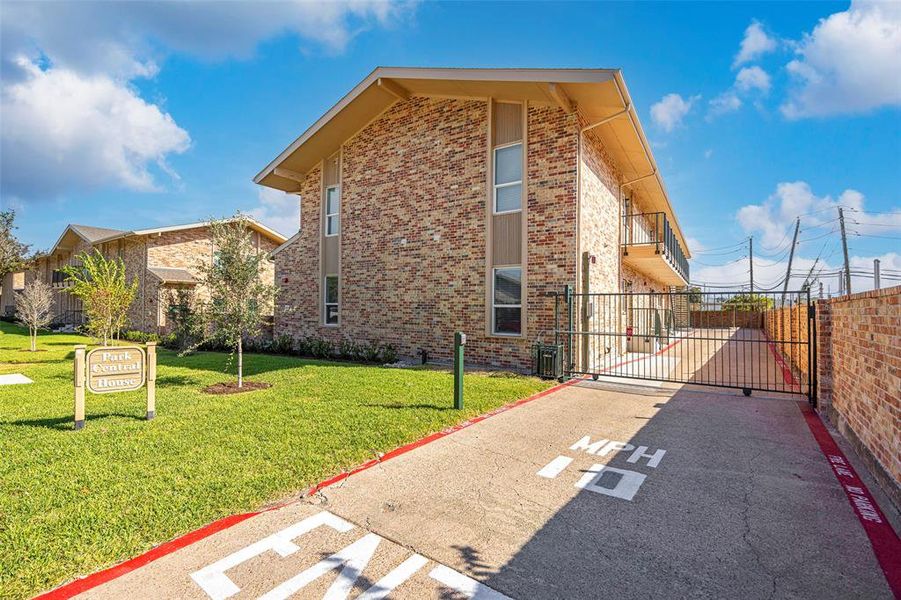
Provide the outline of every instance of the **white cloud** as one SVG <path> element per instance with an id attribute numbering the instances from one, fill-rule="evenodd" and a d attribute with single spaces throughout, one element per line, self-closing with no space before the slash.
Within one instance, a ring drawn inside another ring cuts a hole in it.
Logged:
<path id="1" fill-rule="evenodd" d="M 771 80 L 769 74 L 757 65 L 749 67 L 745 67 L 740 70 L 736 76 L 735 85 L 738 90 L 746 92 L 757 90 L 765 94 L 769 92 L 771 87 Z"/>
<path id="2" fill-rule="evenodd" d="M 747 205 L 738 210 L 737 221 L 747 233 L 761 234 L 760 239 L 765 246 L 774 247 L 785 246 L 786 237 L 796 217 L 800 215 L 802 229 L 815 229 L 816 235 L 828 233 L 832 229 L 837 229 L 837 210 L 839 206 L 845 207 L 846 224 L 849 234 L 890 235 L 901 230 L 901 209 L 882 213 L 867 213 L 864 206 L 864 195 L 854 189 L 847 189 L 836 198 L 829 196 L 816 196 L 805 181 L 779 183 L 774 194 L 760 204 Z"/>
<path id="3" fill-rule="evenodd" d="M 707 119 L 708 121 L 722 115 L 737 111 L 741 108 L 742 104 L 741 100 L 734 91 L 730 90 L 721 94 L 710 100 L 708 104 Z"/>
<path id="4" fill-rule="evenodd" d="M 680 125 L 685 117 L 690 111 L 693 105 L 701 96 L 693 96 L 686 99 L 680 95 L 675 93 L 671 93 L 666 95 L 659 101 L 651 106 L 650 112 L 653 121 L 666 132 L 670 132 Z"/>
<path id="5" fill-rule="evenodd" d="M 291 36 L 332 53 L 342 51 L 354 36 L 374 26 L 389 27 L 411 12 L 416 3 L 385 0 L 356 0 L 348 2 L 267 1 L 259 2 L 124 2 L 116 4 L 86 0 L 82 2 L 5 2 L 0 23 L 0 57 L 2 106 L 0 175 L 2 198 L 29 201 L 53 197 L 73 189 L 81 190 L 111 185 L 131 190 L 157 190 L 154 170 L 179 178 L 166 164 L 167 156 L 187 150 L 191 138 L 157 102 L 145 101 L 132 83 L 139 78 L 154 78 L 170 52 L 182 52 L 207 60 L 249 56 L 261 41 L 279 36 Z"/>
<path id="6" fill-rule="evenodd" d="M 22 56 L 16 63 L 25 77 L 3 87 L 0 106 L 3 117 L 0 127 L 2 193 L 24 198 L 52 196 L 73 185 L 83 188 L 111 185 L 143 191 L 156 189 L 150 166 L 155 165 L 164 172 L 173 174 L 166 164 L 166 155 L 184 152 L 190 145 L 189 134 L 157 106 L 146 102 L 127 84 L 102 75 L 84 76 L 64 68 L 43 69 Z"/>
<path id="7" fill-rule="evenodd" d="M 738 52 L 733 61 L 733 68 L 740 66 L 776 49 L 777 45 L 777 40 L 768 35 L 759 22 L 753 21 L 746 29 Z"/>
<path id="8" fill-rule="evenodd" d="M 258 206 L 248 211 L 248 214 L 269 227 L 288 237 L 292 236 L 299 230 L 300 222 L 300 201 L 297 195 L 287 194 L 283 192 L 269 188 L 261 187 L 258 193 Z"/>
<path id="9" fill-rule="evenodd" d="M 788 119 L 866 112 L 883 106 L 901 106 L 901 3 L 859 2 L 854 0 L 848 10 L 833 14 L 823 20 L 795 46 L 797 57 L 785 66 L 795 83 L 789 98 L 780 108 Z"/>

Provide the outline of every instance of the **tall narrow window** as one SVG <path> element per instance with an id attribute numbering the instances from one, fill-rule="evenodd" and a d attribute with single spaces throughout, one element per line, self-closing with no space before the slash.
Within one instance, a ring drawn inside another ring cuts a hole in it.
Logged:
<path id="1" fill-rule="evenodd" d="M 521 325 L 522 307 L 521 293 L 522 287 L 522 276 L 521 267 L 505 267 L 494 269 L 493 282 L 493 332 L 497 334 L 518 335 L 523 331 Z"/>
<path id="2" fill-rule="evenodd" d="M 331 236 L 338 235 L 340 228 L 339 218 L 340 204 L 340 192 L 338 186 L 331 186 L 326 189 L 325 236 Z"/>
<path id="3" fill-rule="evenodd" d="M 499 214 L 517 211 L 521 210 L 522 178 L 522 143 L 517 143 L 495 148 L 494 153 L 494 213 Z"/>
<path id="4" fill-rule="evenodd" d="M 338 285 L 339 279 L 337 275 L 330 275 L 325 277 L 324 284 L 324 322 L 328 325 L 337 325 L 339 322 L 339 294 Z"/>

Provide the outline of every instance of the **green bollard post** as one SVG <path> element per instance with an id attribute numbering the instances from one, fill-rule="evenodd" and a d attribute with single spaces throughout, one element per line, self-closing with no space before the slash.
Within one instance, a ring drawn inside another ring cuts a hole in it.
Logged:
<path id="1" fill-rule="evenodd" d="M 463 408 L 463 384 L 464 362 L 464 349 L 466 342 L 466 335 L 461 332 L 456 332 L 454 336 L 454 408 L 459 410 Z"/>

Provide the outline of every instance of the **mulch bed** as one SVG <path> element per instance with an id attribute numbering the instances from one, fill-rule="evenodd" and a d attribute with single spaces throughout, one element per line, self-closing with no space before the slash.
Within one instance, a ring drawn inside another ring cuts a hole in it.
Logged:
<path id="1" fill-rule="evenodd" d="M 270 388 L 272 384 L 261 382 L 252 382 L 244 381 L 242 387 L 238 387 L 237 382 L 222 382 L 203 388 L 203 392 L 210 394 L 234 394 L 247 392 L 262 389 Z"/>

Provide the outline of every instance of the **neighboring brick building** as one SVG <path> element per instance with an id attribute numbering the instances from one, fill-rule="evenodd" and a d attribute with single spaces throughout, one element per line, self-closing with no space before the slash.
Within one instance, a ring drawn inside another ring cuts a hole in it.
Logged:
<path id="1" fill-rule="evenodd" d="M 25 279 L 23 271 L 16 273 L 8 273 L 3 277 L 2 284 L 0 288 L 0 316 L 11 317 L 15 315 L 17 293 L 24 289 Z"/>
<path id="2" fill-rule="evenodd" d="M 619 70 L 507 70 L 377 68 L 257 176 L 256 183 L 300 195 L 300 230 L 274 252 L 276 281 L 281 288 L 275 311 L 275 333 L 391 343 L 409 357 L 424 350 L 432 357 L 449 358 L 454 330 L 468 333 L 467 358 L 473 362 L 512 368 L 527 368 L 532 341 L 554 329 L 554 301 L 546 296 L 569 284 L 582 291 L 603 292 L 661 290 L 688 284 L 685 243 Z"/>
<path id="3" fill-rule="evenodd" d="M 98 250 L 106 257 L 121 257 L 125 264 L 127 280 L 138 280 L 137 296 L 129 311 L 129 328 L 160 333 L 167 330 L 166 315 L 170 292 L 182 287 L 195 287 L 201 274 L 197 265 L 212 260 L 214 250 L 207 222 L 131 231 L 125 231 L 69 224 L 50 251 L 37 260 L 34 266 L 26 275 L 27 282 L 39 277 L 54 288 L 54 325 L 80 325 L 83 321 L 81 301 L 66 292 L 65 276 L 59 271 L 64 265 L 76 264 L 78 254 Z M 269 253 L 286 240 L 283 236 L 251 219 L 254 241 L 261 252 Z M 267 260 L 263 276 L 270 282 L 274 275 L 272 263 Z"/>

